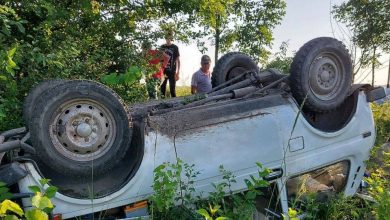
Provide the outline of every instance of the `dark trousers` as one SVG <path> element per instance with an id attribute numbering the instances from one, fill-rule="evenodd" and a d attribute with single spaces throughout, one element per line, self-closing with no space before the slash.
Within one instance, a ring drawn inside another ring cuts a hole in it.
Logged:
<path id="1" fill-rule="evenodd" d="M 175 73 L 170 71 L 164 71 L 165 78 L 164 79 L 163 83 L 161 85 L 161 92 L 162 96 L 165 96 L 166 90 L 166 86 L 169 79 L 170 92 L 171 96 L 172 97 L 176 97 L 176 93 L 175 89 L 176 83 L 175 77 Z"/>

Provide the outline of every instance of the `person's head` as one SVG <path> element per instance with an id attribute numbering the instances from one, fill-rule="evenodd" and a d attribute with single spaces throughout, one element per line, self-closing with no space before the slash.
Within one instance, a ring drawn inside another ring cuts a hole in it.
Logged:
<path id="1" fill-rule="evenodd" d="M 173 31 L 168 31 L 165 33 L 165 37 L 166 43 L 168 46 L 172 44 L 173 38 Z"/>
<path id="2" fill-rule="evenodd" d="M 209 56 L 207 55 L 203 55 L 201 58 L 201 68 L 203 72 L 208 72 L 210 68 L 211 60 Z"/>

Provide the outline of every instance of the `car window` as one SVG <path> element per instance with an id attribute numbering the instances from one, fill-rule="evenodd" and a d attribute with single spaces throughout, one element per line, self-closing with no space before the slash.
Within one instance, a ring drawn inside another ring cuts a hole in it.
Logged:
<path id="1" fill-rule="evenodd" d="M 288 179 L 286 184 L 288 200 L 290 204 L 296 204 L 304 200 L 307 196 L 311 195 L 315 195 L 317 199 L 321 200 L 325 200 L 333 194 L 338 193 L 343 191 L 346 185 L 348 179 L 348 175 L 350 164 L 348 161 L 344 161 L 331 165 L 305 173 L 301 175 Z"/>
<path id="2" fill-rule="evenodd" d="M 281 201 L 279 195 L 279 191 L 276 182 L 272 182 L 268 187 L 261 188 L 262 195 L 259 195 L 256 199 L 256 206 L 257 212 L 255 213 L 254 220 L 261 219 L 265 219 L 269 220 L 276 219 L 282 219 L 282 217 L 281 212 L 282 214 Z"/>

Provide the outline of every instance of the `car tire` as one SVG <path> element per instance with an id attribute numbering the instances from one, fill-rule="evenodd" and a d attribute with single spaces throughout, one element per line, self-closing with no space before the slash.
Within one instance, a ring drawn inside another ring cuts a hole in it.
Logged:
<path id="1" fill-rule="evenodd" d="M 256 63 L 248 56 L 242 53 L 238 52 L 231 52 L 224 55 L 219 59 L 214 67 L 212 75 L 212 86 L 213 88 L 241 74 L 252 70 L 258 72 L 260 71 Z"/>
<path id="2" fill-rule="evenodd" d="M 66 81 L 67 80 L 59 79 L 50 79 L 52 80 L 47 80 L 42 82 L 36 86 L 31 89 L 28 94 L 24 100 L 23 105 L 23 118 L 26 125 L 28 124 L 31 118 L 32 112 L 33 109 L 36 104 L 36 100 L 40 97 L 42 93 L 49 89 L 53 88 Z"/>
<path id="3" fill-rule="evenodd" d="M 311 40 L 299 49 L 295 56 L 291 65 L 290 81 L 290 85 L 293 96 L 300 104 L 304 103 L 304 109 L 317 112 L 325 112 L 336 108 L 343 103 L 347 96 L 352 83 L 352 63 L 348 52 L 343 43 L 333 38 L 327 37 L 322 37 Z"/>
<path id="4" fill-rule="evenodd" d="M 131 143 L 132 133 L 132 129 L 128 112 L 120 98 L 115 92 L 101 84 L 84 80 L 65 81 L 55 87 L 47 90 L 37 99 L 29 125 L 31 136 L 31 141 L 37 152 L 36 158 L 39 165 L 49 166 L 52 169 L 63 175 L 85 178 L 90 178 L 92 173 L 96 178 L 106 173 L 113 167 L 122 160 Z"/>

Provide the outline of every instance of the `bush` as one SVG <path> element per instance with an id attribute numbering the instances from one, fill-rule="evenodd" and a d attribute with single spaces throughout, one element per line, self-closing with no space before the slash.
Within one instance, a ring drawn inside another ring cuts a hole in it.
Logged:
<path id="1" fill-rule="evenodd" d="M 201 219 L 202 216 L 207 219 L 251 219 L 256 210 L 255 203 L 256 197 L 262 194 L 261 189 L 270 185 L 262 178 L 269 174 L 270 170 L 263 167 L 261 164 L 257 163 L 258 171 L 256 176 L 250 175 L 250 179 L 244 180 L 247 187 L 247 191 L 235 193 L 231 190 L 232 184 L 236 182 L 235 177 L 231 171 L 226 171 L 222 165 L 218 168 L 222 177 L 222 182 L 215 184 L 213 182 L 214 191 L 209 193 L 209 195 L 205 200 L 200 197 L 204 192 L 196 192 L 194 186 L 194 179 L 201 173 L 195 170 L 195 166 L 184 163 L 179 159 L 176 164 L 168 163 L 164 163 L 155 168 L 154 173 L 154 181 L 153 185 L 154 193 L 150 199 L 153 219 Z"/>
<path id="2" fill-rule="evenodd" d="M 130 42 L 127 40 L 138 35 L 135 30 L 127 27 L 126 22 L 129 18 L 120 13 L 114 13 L 110 19 L 106 19 L 101 11 L 115 8 L 120 6 L 121 2 L 108 2 L 101 4 L 96 1 L 70 2 L 45 0 L 37 2 L 21 0 L 6 1 L 0 5 L 0 61 L 0 131 L 23 126 L 21 114 L 22 101 L 32 87 L 44 80 L 57 78 L 68 79 L 88 79 L 103 82 L 110 85 L 115 90 L 127 101 L 140 101 L 146 98 L 144 86 L 134 79 L 138 77 L 128 75 L 136 68 L 142 70 L 142 74 L 147 74 L 144 61 L 139 51 L 139 41 Z M 102 79 L 107 75 L 114 75 L 125 79 L 125 83 L 111 84 Z M 132 15 L 137 16 L 143 13 L 144 8 L 137 8 Z M 143 37 L 147 38 L 150 32 L 144 32 Z M 118 38 L 118 32 L 122 37 Z"/>
<path id="3" fill-rule="evenodd" d="M 386 102 L 382 104 L 381 105 L 373 103 L 371 106 L 373 113 L 375 122 L 376 132 L 376 138 L 375 145 L 376 149 L 381 146 L 387 141 L 390 140 L 390 102 Z"/>
<path id="4" fill-rule="evenodd" d="M 49 220 L 49 215 L 54 208 L 54 206 L 50 199 L 54 197 L 57 191 L 57 188 L 53 186 L 49 186 L 46 188 L 50 180 L 46 179 L 40 179 L 40 186 L 29 186 L 29 189 L 35 194 L 31 199 L 32 208 L 24 212 L 16 202 L 9 200 L 13 195 L 8 192 L 9 190 L 4 183 L 0 182 L 0 219 L 19 219 L 19 217 L 23 217 L 28 220 Z"/>

